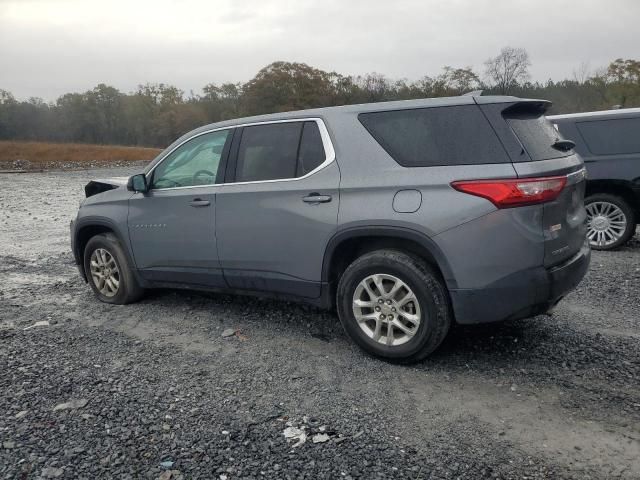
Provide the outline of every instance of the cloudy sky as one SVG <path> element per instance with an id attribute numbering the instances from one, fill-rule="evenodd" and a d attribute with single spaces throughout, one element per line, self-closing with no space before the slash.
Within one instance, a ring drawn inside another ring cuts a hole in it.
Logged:
<path id="1" fill-rule="evenodd" d="M 86 90 L 102 82 L 127 92 L 144 82 L 166 82 L 199 94 L 201 87 L 209 82 L 247 81 L 262 67 L 275 60 L 297 61 L 346 74 L 381 72 L 393 78 L 416 79 L 424 75 L 436 75 L 444 65 L 471 66 L 482 72 L 484 60 L 507 45 L 527 48 L 532 61 L 531 74 L 534 80 L 567 78 L 584 61 L 595 69 L 618 57 L 640 58 L 640 0 L 627 0 L 295 0 L 0 0 L 0 87 L 22 99 L 35 95 L 51 101 L 64 92 Z"/>

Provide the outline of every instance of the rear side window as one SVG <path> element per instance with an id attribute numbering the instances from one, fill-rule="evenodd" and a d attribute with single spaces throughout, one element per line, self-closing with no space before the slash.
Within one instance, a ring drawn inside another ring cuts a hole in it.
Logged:
<path id="1" fill-rule="evenodd" d="M 593 154 L 605 155 L 640 153 L 640 117 L 636 118 L 626 118 L 581 122 L 575 123 L 588 148 Z"/>
<path id="2" fill-rule="evenodd" d="M 573 150 L 569 150 L 558 148 L 553 146 L 559 140 L 563 139 L 560 133 L 544 115 L 544 110 L 537 108 L 531 109 L 525 106 L 515 109 L 511 108 L 503 112 L 503 116 L 522 145 L 529 155 L 532 161 L 543 160 L 564 157 L 573 154 Z"/>
<path id="3" fill-rule="evenodd" d="M 236 182 L 254 181 L 292 178 L 296 176 L 298 150 L 303 123 L 299 122 L 287 122 L 283 123 L 268 124 L 244 127 L 237 157 Z"/>
<path id="4" fill-rule="evenodd" d="M 367 113 L 363 113 L 358 116 L 359 120 L 368 131 L 396 162 L 405 167 L 421 167 L 434 166 L 503 163 L 509 162 L 507 155 L 493 130 L 478 107 L 473 104 L 464 106 L 440 107 Z"/>
<path id="5" fill-rule="evenodd" d="M 237 157 L 236 182 L 257 181 L 296 178 L 310 173 L 324 162 L 326 158 L 324 146 L 318 125 L 314 120 L 305 122 L 285 122 L 250 126 L 243 129 Z"/>

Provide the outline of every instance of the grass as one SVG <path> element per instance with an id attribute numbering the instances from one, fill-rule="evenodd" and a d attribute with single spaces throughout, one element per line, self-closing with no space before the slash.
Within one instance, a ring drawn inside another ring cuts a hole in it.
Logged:
<path id="1" fill-rule="evenodd" d="M 35 170 L 65 168 L 88 168 L 106 166 L 121 166 L 131 162 L 149 161 L 159 153 L 161 149 L 139 147 L 62 143 L 7 141 L 0 141 L 0 169 L 7 170 Z"/>

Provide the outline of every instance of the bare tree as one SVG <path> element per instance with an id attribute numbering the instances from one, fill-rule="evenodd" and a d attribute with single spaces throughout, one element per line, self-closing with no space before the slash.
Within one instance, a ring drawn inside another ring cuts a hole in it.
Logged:
<path id="1" fill-rule="evenodd" d="M 485 63 L 485 72 L 487 76 L 500 93 L 504 94 L 508 93 L 510 89 L 529 78 L 528 68 L 531 64 L 527 51 L 522 48 L 504 47 L 497 56 L 489 59 Z"/>
<path id="2" fill-rule="evenodd" d="M 573 71 L 573 80 L 577 83 L 581 85 L 585 83 L 592 75 L 590 64 L 588 61 L 582 61 Z"/>

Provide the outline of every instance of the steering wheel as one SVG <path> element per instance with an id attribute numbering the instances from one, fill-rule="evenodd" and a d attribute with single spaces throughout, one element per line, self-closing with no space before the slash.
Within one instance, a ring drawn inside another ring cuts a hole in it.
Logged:
<path id="1" fill-rule="evenodd" d="M 196 181 L 197 177 L 198 177 L 202 175 L 207 175 L 211 177 L 215 178 L 215 174 L 210 171 L 206 170 L 202 169 L 204 170 L 200 170 L 194 173 L 193 178 L 193 183 L 195 184 L 199 183 Z"/>
<path id="2" fill-rule="evenodd" d="M 156 180 L 153 181 L 153 184 L 156 185 L 160 183 L 161 182 L 167 181 L 172 183 L 173 185 L 170 186 L 174 186 L 178 187 L 182 185 L 178 182 L 172 179 L 163 177 L 161 177 Z"/>

